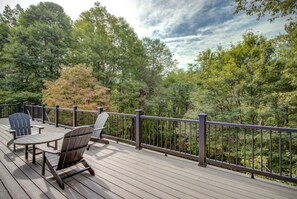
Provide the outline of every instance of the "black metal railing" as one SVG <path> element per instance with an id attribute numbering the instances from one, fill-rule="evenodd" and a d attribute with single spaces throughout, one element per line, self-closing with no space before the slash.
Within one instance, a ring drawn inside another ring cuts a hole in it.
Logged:
<path id="1" fill-rule="evenodd" d="M 277 179 L 294 182 L 297 182 L 297 147 L 293 148 L 293 143 L 297 143 L 297 129 L 250 125 L 216 122 L 207 121 L 206 129 L 207 145 L 206 143 L 207 153 L 207 163 L 227 168 L 249 172 L 252 174 L 258 174 Z"/>
<path id="2" fill-rule="evenodd" d="M 6 118 L 10 115 L 17 112 L 22 112 L 22 108 L 21 103 L 17 103 L 19 104 L 0 104 L 0 118 Z"/>
<path id="3" fill-rule="evenodd" d="M 199 151 L 198 143 L 199 135 L 197 130 L 199 125 L 197 120 L 192 120 L 173 118 L 160 117 L 141 115 L 142 129 L 142 140 L 141 144 L 143 147 L 152 149 L 163 152 L 166 154 L 171 154 L 184 157 L 195 160 L 197 160 L 197 158 Z"/>
<path id="4" fill-rule="evenodd" d="M 128 143 L 135 145 L 135 115 L 131 114 L 116 113 L 112 112 L 108 112 L 109 116 L 108 121 L 107 119 L 106 127 L 103 131 L 103 137 L 108 137 L 106 138 L 117 140 L 115 141 L 120 141 Z"/>
<path id="5" fill-rule="evenodd" d="M 76 110 L 76 117 L 77 117 L 76 119 L 74 114 L 73 121 L 73 126 L 77 126 L 90 125 L 94 125 L 94 124 L 96 120 L 98 115 L 98 111 L 81 110 Z M 75 114 L 75 110 L 73 111 Z M 73 108 L 76 109 L 75 107 Z"/>
<path id="6" fill-rule="evenodd" d="M 108 112 L 109 118 L 103 131 L 103 137 L 132 144 L 138 149 L 145 148 L 198 161 L 200 166 L 205 166 L 209 164 L 240 171 L 251 173 L 252 177 L 257 174 L 276 179 L 297 183 L 297 129 L 250 125 L 219 122 L 206 121 L 206 114 L 200 114 L 197 119 L 189 119 L 171 118 L 143 115 L 142 110 L 136 110 L 135 114 L 129 114 Z M 17 105 L 0 105 L 6 112 L 1 114 L 6 117 L 14 112 L 22 111 L 31 115 L 32 119 L 39 120 L 53 124 L 56 126 L 71 127 L 94 124 L 98 114 L 102 112 L 103 108 L 98 107 L 98 110 L 81 110 L 76 107 L 70 108 L 51 107 L 32 105 L 27 105 L 23 106 Z"/>

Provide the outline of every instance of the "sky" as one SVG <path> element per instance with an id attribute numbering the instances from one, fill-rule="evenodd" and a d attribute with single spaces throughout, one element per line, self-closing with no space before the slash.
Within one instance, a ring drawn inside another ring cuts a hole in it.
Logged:
<path id="1" fill-rule="evenodd" d="M 265 18 L 258 21 L 254 16 L 246 16 L 245 13 L 233 14 L 235 7 L 234 0 L 96 0 L 105 6 L 108 12 L 118 17 L 123 17 L 135 31 L 140 39 L 144 37 L 158 38 L 168 46 L 178 63 L 178 68 L 186 68 L 188 63 L 193 63 L 199 53 L 208 49 L 216 50 L 218 46 L 225 48 L 242 40 L 242 35 L 250 31 L 263 35 L 267 38 L 271 38 L 284 32 L 285 19 L 281 19 L 277 20 L 272 23 Z M 63 7 L 66 14 L 70 16 L 73 20 L 77 20 L 82 12 L 87 10 L 94 6 L 95 0 L 47 0 L 56 3 Z M 13 9 L 17 3 L 24 9 L 28 8 L 31 4 L 37 5 L 41 0 L 0 0 L 0 10 L 1 14 L 7 4 Z"/>

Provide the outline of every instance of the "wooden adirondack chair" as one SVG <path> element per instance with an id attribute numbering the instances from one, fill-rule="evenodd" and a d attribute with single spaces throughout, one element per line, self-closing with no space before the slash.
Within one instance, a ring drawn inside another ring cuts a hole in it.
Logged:
<path id="1" fill-rule="evenodd" d="M 91 141 L 93 141 L 93 143 L 89 144 L 87 148 L 87 150 L 96 142 L 107 144 L 109 144 L 109 141 L 107 140 L 102 139 L 102 134 L 101 136 L 102 131 L 105 127 L 104 126 L 109 116 L 108 113 L 104 112 L 103 112 L 99 114 L 93 127 L 94 127 L 94 129 L 93 133 L 91 137 Z"/>
<path id="2" fill-rule="evenodd" d="M 8 147 L 14 142 L 12 141 L 22 136 L 31 135 L 31 128 L 34 127 L 38 128 L 38 132 L 41 133 L 41 130 L 44 129 L 44 126 L 34 125 L 30 125 L 30 116 L 26 114 L 22 113 L 14 113 L 8 117 L 10 125 L 10 129 L 6 130 L 9 132 L 13 135 L 13 138 L 7 144 Z M 26 156 L 27 158 L 28 151 L 28 147 L 27 145 L 25 149 Z M 15 150 L 15 143 L 14 145 L 14 152 Z"/>
<path id="3" fill-rule="evenodd" d="M 74 175 L 88 170 L 91 175 L 95 175 L 94 171 L 84 159 L 83 155 L 93 132 L 93 127 L 79 127 L 65 134 L 61 150 L 54 150 L 43 145 L 37 147 L 43 151 L 43 156 L 42 175 L 46 174 L 45 173 L 45 164 L 47 165 L 56 180 L 61 188 L 64 189 L 64 184 L 63 179 L 70 177 Z M 58 174 L 58 171 L 78 164 L 78 163 L 82 163 L 85 168 L 71 173 L 63 176 Z"/>

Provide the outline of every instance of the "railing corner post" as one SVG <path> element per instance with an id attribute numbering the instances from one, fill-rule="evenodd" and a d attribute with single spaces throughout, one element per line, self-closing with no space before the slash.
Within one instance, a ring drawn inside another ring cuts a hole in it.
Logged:
<path id="1" fill-rule="evenodd" d="M 98 115 L 102 113 L 103 111 L 104 113 L 104 108 L 102 107 L 97 107 L 98 113 Z"/>
<path id="2" fill-rule="evenodd" d="M 58 127 L 59 125 L 59 105 L 56 105 L 55 108 L 55 126 Z"/>
<path id="3" fill-rule="evenodd" d="M 46 105 L 42 104 L 42 123 L 45 123 L 45 106 Z"/>
<path id="4" fill-rule="evenodd" d="M 140 150 L 141 149 L 142 133 L 142 124 L 141 120 L 142 110 L 140 109 L 136 109 L 135 112 L 136 112 L 135 125 L 135 135 L 136 149 Z"/>
<path id="5" fill-rule="evenodd" d="M 207 114 L 203 113 L 201 113 L 198 115 L 199 119 L 199 152 L 199 160 L 198 158 L 199 163 L 198 165 L 202 167 L 206 167 L 207 163 L 206 165 L 206 120 Z"/>
<path id="6" fill-rule="evenodd" d="M 77 107 L 75 104 L 73 107 L 73 127 L 76 127 L 77 125 Z"/>

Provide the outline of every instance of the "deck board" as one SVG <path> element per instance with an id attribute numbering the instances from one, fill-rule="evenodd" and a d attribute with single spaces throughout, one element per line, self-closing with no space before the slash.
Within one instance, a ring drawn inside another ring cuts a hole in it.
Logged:
<path id="1" fill-rule="evenodd" d="M 7 191 L 5 186 L 4 185 L 0 179 L 0 198 L 7 198 L 7 199 L 12 197 L 10 196 L 8 191 Z"/>
<path id="2" fill-rule="evenodd" d="M 92 166 L 95 171 L 95 177 L 86 172 L 76 175 L 65 180 L 65 189 L 62 191 L 46 167 L 45 177 L 41 175 L 41 155 L 36 157 L 36 164 L 32 164 L 32 159 L 29 153 L 29 160 L 25 160 L 23 146 L 18 146 L 16 152 L 11 151 L 12 147 L 7 148 L 6 143 L 11 139 L 11 135 L 4 130 L 9 127 L 7 119 L 0 119 L 0 198 L 110 198 L 204 198 L 278 198 L 282 199 L 289 198 L 296 199 L 297 193 L 297 188 L 292 186 L 273 181 L 258 178 L 252 179 L 247 175 L 215 167 L 209 165 L 205 168 L 197 166 L 197 162 L 187 160 L 171 156 L 164 156 L 163 154 L 143 149 L 138 151 L 132 146 L 112 142 L 108 145 L 97 143 L 92 146 L 90 150 L 86 152 L 84 156 L 87 162 Z M 45 128 L 42 132 L 53 132 L 64 133 L 70 130 L 63 128 L 57 128 L 52 125 L 44 124 Z M 59 141 L 57 146 L 61 146 L 62 141 Z M 33 129 L 33 133 L 37 133 L 37 129 Z M 32 124 L 41 124 L 33 121 Z"/>

